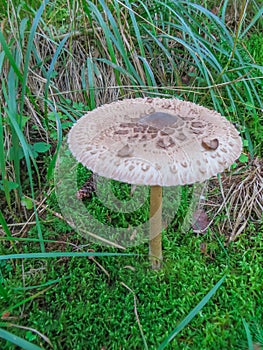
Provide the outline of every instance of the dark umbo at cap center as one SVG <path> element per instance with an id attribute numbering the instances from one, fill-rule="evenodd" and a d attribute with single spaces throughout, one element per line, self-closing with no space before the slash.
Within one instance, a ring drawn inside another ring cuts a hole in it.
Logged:
<path id="1" fill-rule="evenodd" d="M 137 121 L 141 124 L 145 124 L 149 126 L 152 126 L 160 130 L 166 127 L 167 127 L 171 126 L 177 122 L 178 118 L 178 116 L 162 112 L 155 112 L 149 115 L 145 116 L 144 116 Z"/>

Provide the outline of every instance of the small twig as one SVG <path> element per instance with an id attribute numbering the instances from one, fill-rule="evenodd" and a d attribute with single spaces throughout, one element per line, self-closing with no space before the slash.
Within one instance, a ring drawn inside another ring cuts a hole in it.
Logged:
<path id="1" fill-rule="evenodd" d="M 110 275 L 106 269 L 93 257 L 92 256 L 88 258 L 93 261 L 106 275 L 108 278 L 109 281 L 110 279 Z"/>
<path id="2" fill-rule="evenodd" d="M 137 309 L 137 298 L 135 292 L 129 287 L 126 284 L 122 282 L 119 283 L 122 285 L 132 293 L 134 298 L 134 311 L 137 323 L 138 323 L 139 328 L 144 344 L 145 349 L 147 350 L 149 349 L 144 335 L 143 329 L 141 325 Z"/>

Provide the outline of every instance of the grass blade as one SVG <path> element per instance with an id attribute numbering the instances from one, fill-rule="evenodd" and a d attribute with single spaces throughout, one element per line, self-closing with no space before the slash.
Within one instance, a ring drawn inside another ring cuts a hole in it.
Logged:
<path id="1" fill-rule="evenodd" d="M 91 110 L 92 110 L 96 107 L 95 94 L 94 74 L 94 70 L 93 66 L 94 64 L 91 57 L 88 57 L 87 59 L 87 63 L 88 81 L 89 96 L 90 106 Z M 84 79 L 83 80 L 84 82 Z"/>
<path id="2" fill-rule="evenodd" d="M 105 33 L 105 38 L 107 45 L 108 53 L 109 57 L 112 62 L 112 63 L 117 65 L 116 55 L 114 51 L 114 47 L 112 42 L 114 42 L 114 38 L 109 28 L 104 20 L 102 15 L 98 8 L 91 1 L 87 1 L 89 10 L 88 16 L 90 17 L 90 13 L 93 18 L 93 20 L 91 23 L 94 27 L 94 23 L 98 22 L 100 27 L 102 28 L 104 35 Z M 118 85 L 121 85 L 121 82 L 117 71 L 116 78 Z"/>
<path id="3" fill-rule="evenodd" d="M 22 84 L 23 80 L 23 76 L 20 71 L 17 65 L 13 54 L 9 48 L 4 36 L 2 32 L 0 30 L 0 43 L 2 47 L 3 51 L 1 52 L 4 52 L 6 57 L 7 57 L 11 66 L 14 70 L 15 73 L 19 79 Z"/>
<path id="4" fill-rule="evenodd" d="M 3 229 L 6 234 L 7 237 L 11 239 L 12 239 L 12 236 L 11 231 L 10 231 L 5 219 L 1 210 L 0 211 L 0 223 Z M 11 242 L 13 243 L 12 240 Z"/>
<path id="5" fill-rule="evenodd" d="M 184 319 L 168 336 L 161 344 L 158 348 L 158 350 L 163 350 L 174 338 L 187 324 L 191 321 L 206 304 L 208 302 L 225 280 L 226 276 L 223 276 L 209 292 L 200 302 Z"/>
<path id="6" fill-rule="evenodd" d="M 41 348 L 36 345 L 33 344 L 7 331 L 0 328 L 0 338 L 4 339 L 26 350 L 41 350 Z"/>
<path id="7" fill-rule="evenodd" d="M 257 20 L 261 18 L 263 13 L 263 7 L 261 7 L 261 8 L 250 22 L 249 24 L 243 32 L 244 33 L 240 34 L 240 39 L 244 37 L 247 33 L 257 21 Z"/>
<path id="8" fill-rule="evenodd" d="M 246 332 L 248 347 L 248 350 L 254 350 L 253 342 L 252 337 L 248 323 L 244 320 L 246 319 L 242 319 L 243 324 Z"/>
<path id="9" fill-rule="evenodd" d="M 58 114 L 54 106 L 48 100 L 47 102 L 52 110 L 56 119 L 57 135 L 57 143 L 56 150 L 48 167 L 47 172 L 47 179 L 50 180 L 54 173 L 54 170 L 59 151 L 61 146 L 62 140 L 62 131 L 61 122 Z"/>
<path id="10" fill-rule="evenodd" d="M 48 91 L 52 74 L 54 70 L 54 68 L 60 53 L 71 34 L 69 32 L 63 39 L 58 46 L 54 55 L 51 61 L 50 66 L 47 73 L 46 80 L 47 78 L 44 91 L 44 97 L 46 101 L 48 98 Z M 45 117 L 47 114 L 47 106 L 45 103 Z"/>
<path id="11" fill-rule="evenodd" d="M 10 123 L 14 129 L 14 132 L 20 143 L 23 150 L 24 155 L 27 167 L 30 186 L 33 200 L 34 198 L 34 192 L 33 177 L 30 159 L 30 157 L 37 170 L 37 166 L 31 149 L 29 148 L 22 131 L 21 130 L 16 120 L 15 116 L 10 113 L 10 111 L 6 110 L 7 113 L 9 117 Z M 43 251 L 44 253 L 45 249 L 43 241 L 43 237 L 39 223 L 38 216 L 35 203 L 34 204 L 34 210 L 36 218 L 37 224 L 38 234 L 40 241 L 40 245 L 42 253 Z"/>
<path id="12" fill-rule="evenodd" d="M 50 0 L 44 0 L 41 5 L 37 12 L 32 24 L 32 25 L 28 39 L 28 43 L 25 57 L 24 66 L 21 95 L 20 112 L 22 115 L 24 108 L 25 96 L 27 85 L 28 72 L 31 55 L 32 49 L 33 51 L 34 39 L 35 35 L 38 24 L 41 18 L 41 17 L 46 5 L 49 1 Z"/>
<path id="13" fill-rule="evenodd" d="M 33 259 L 50 258 L 71 257 L 87 257 L 91 256 L 98 257 L 103 257 L 108 256 L 106 257 L 121 256 L 134 256 L 137 254 L 123 253 L 106 253 L 86 252 L 79 253 L 73 252 L 50 252 L 48 253 L 26 253 L 16 254 L 4 255 L 0 255 L 0 261 L 2 260 L 17 259 Z"/>
<path id="14" fill-rule="evenodd" d="M 9 192 L 8 184 L 8 180 L 6 176 L 6 163 L 5 159 L 6 153 L 4 147 L 4 134 L 3 123 L 3 119 L 4 118 L 0 117 L 0 165 L 2 181 L 3 190 L 5 194 L 5 197 L 9 208 L 11 209 L 10 190 Z M 2 115 L 1 106 L 0 108 L 0 115 Z M 1 71 L 1 66 L 0 68 L 0 73 Z"/>

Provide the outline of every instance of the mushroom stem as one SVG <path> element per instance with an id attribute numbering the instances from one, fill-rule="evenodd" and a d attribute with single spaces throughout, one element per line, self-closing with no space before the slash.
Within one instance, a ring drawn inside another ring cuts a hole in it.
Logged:
<path id="1" fill-rule="evenodd" d="M 150 228 L 149 255 L 151 263 L 153 269 L 160 269 L 162 262 L 162 186 L 151 186 L 150 197 Z"/>

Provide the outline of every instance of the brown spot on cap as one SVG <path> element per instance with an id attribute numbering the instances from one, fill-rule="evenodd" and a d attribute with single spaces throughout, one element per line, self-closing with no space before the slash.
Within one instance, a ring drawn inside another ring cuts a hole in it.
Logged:
<path id="1" fill-rule="evenodd" d="M 207 150 L 216 150 L 218 148 L 219 144 L 219 140 L 215 138 L 216 139 L 208 140 L 203 139 L 201 145 L 202 143 L 203 148 L 205 148 Z"/>
<path id="2" fill-rule="evenodd" d="M 165 138 L 161 138 L 157 140 L 156 145 L 161 148 L 166 149 L 175 145 L 175 143 L 171 137 L 168 138 L 170 139 Z"/>
<path id="3" fill-rule="evenodd" d="M 179 133 L 175 136 L 177 140 L 181 141 L 185 141 L 187 138 L 185 134 L 181 132 Z"/>
<path id="4" fill-rule="evenodd" d="M 127 143 L 126 145 L 121 148 L 117 153 L 117 156 L 122 157 L 129 157 L 133 155 L 134 151 Z"/>
<path id="5" fill-rule="evenodd" d="M 194 128 L 203 128 L 204 126 L 205 125 L 201 122 L 197 121 L 193 122 L 192 121 L 191 126 Z"/>
<path id="6" fill-rule="evenodd" d="M 114 134 L 125 135 L 126 135 L 130 132 L 127 130 L 120 129 L 120 130 L 115 131 Z"/>

